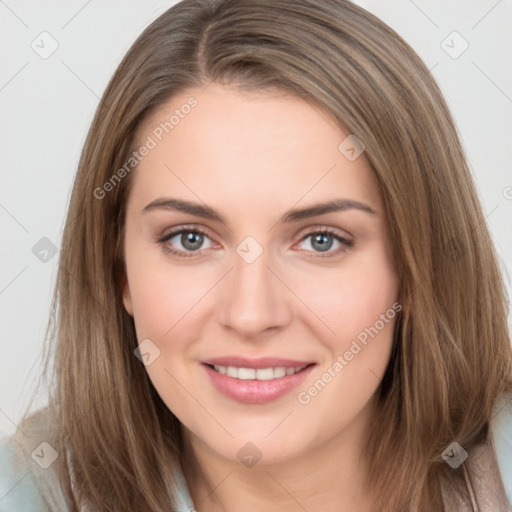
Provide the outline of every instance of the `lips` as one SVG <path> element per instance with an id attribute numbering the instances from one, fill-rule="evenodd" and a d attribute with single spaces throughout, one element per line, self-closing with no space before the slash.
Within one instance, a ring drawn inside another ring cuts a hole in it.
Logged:
<path id="1" fill-rule="evenodd" d="M 201 366 L 205 369 L 210 381 L 217 390 L 225 396 L 238 402 L 249 404 L 262 404 L 270 402 L 285 395 L 304 381 L 315 365 L 313 362 L 295 360 L 272 357 L 253 359 L 238 357 L 224 357 L 205 360 Z"/>

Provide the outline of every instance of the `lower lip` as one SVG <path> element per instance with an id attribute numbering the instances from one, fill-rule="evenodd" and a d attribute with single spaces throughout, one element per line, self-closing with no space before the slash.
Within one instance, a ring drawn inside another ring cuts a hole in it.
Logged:
<path id="1" fill-rule="evenodd" d="M 254 380 L 256 379 L 244 380 L 230 377 L 225 374 L 221 374 L 206 364 L 202 364 L 215 388 L 224 395 L 238 402 L 249 404 L 261 404 L 268 403 L 283 396 L 302 383 L 310 373 L 315 365 L 313 364 L 294 374 L 270 380 Z"/>

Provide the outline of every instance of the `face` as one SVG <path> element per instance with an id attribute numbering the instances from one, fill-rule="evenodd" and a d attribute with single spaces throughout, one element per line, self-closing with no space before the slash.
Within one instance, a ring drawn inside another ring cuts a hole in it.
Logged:
<path id="1" fill-rule="evenodd" d="M 206 90 L 190 89 L 172 99 L 139 127 L 138 142 L 149 147 L 133 174 L 127 209 L 124 251 L 127 271 L 124 307 L 132 315 L 150 379 L 166 405 L 179 418 L 192 441 L 229 460 L 242 460 L 249 441 L 258 449 L 263 462 L 284 461 L 305 454 L 350 429 L 369 408 L 389 360 L 397 311 L 397 278 L 391 260 L 381 197 L 363 152 L 355 160 L 349 139 L 340 146 L 347 136 L 326 113 L 300 99 L 276 92 L 243 93 L 212 83 Z"/>

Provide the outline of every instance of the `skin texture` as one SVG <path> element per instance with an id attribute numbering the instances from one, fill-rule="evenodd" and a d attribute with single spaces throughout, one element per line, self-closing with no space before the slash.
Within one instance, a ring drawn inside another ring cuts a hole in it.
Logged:
<path id="1" fill-rule="evenodd" d="M 138 340 L 151 339 L 161 353 L 146 369 L 159 395 L 183 424 L 187 445 L 183 468 L 197 512 L 218 510 L 231 511 L 284 510 L 369 511 L 370 490 L 365 487 L 366 470 L 361 458 L 376 392 L 390 357 L 395 320 L 390 320 L 307 405 L 299 402 L 297 393 L 309 389 L 365 329 L 373 325 L 397 301 L 398 279 L 393 266 L 380 193 L 364 155 L 350 162 L 337 148 L 347 136 L 326 113 L 304 101 L 277 91 L 241 93 L 232 88 L 211 83 L 205 90 L 190 89 L 171 99 L 140 126 L 137 138 L 142 144 L 155 128 L 193 95 L 199 104 L 142 160 L 135 171 L 127 209 L 125 244 L 127 283 L 124 290 L 124 307 L 134 318 Z M 269 404 L 241 404 L 220 394 L 211 384 L 200 361 L 229 354 L 250 357 L 275 356 L 317 363 L 305 384 Z M 328 213 L 286 224 L 278 221 L 288 209 L 304 207 L 334 199 L 348 199 L 367 204 L 375 214 L 355 209 Z M 208 233 L 200 252 L 184 258 L 168 252 L 166 246 L 186 252 L 179 235 L 164 243 L 157 241 L 173 229 L 196 224 Z M 151 201 L 168 197 L 197 202 L 221 213 L 226 223 L 164 208 L 142 211 Z M 350 248 L 334 240 L 327 257 L 313 242 L 315 228 L 328 228 L 352 242 Z M 247 236 L 252 236 L 264 250 L 256 260 L 248 264 L 235 250 Z M 261 458 L 253 468 L 241 464 L 236 454 L 249 441 L 261 451 Z M 199 478 L 194 463 L 205 472 L 206 480 Z"/>

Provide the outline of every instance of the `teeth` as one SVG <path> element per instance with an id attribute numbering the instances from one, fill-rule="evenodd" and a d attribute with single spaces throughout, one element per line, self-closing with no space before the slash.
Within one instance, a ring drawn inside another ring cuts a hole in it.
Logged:
<path id="1" fill-rule="evenodd" d="M 268 368 L 264 369 L 257 369 L 255 373 L 256 373 L 256 378 L 259 380 L 270 380 L 274 378 L 274 370 L 271 368 Z"/>
<path id="2" fill-rule="evenodd" d="M 270 380 L 294 374 L 302 370 L 306 366 L 291 368 L 280 367 L 259 369 L 247 368 L 242 368 L 230 366 L 214 366 L 214 368 L 218 373 L 229 375 L 227 376 L 243 380 Z"/>
<path id="3" fill-rule="evenodd" d="M 282 367 L 276 367 L 278 368 L 274 368 L 274 378 L 278 378 L 283 377 L 286 375 L 286 368 Z"/>
<path id="4" fill-rule="evenodd" d="M 238 368 L 234 367 L 227 367 L 226 370 L 226 374 L 230 377 L 238 378 Z"/>
<path id="5" fill-rule="evenodd" d="M 256 379 L 256 371 L 255 369 L 243 368 L 238 368 L 237 373 L 238 373 L 237 377 L 242 380 Z"/>

